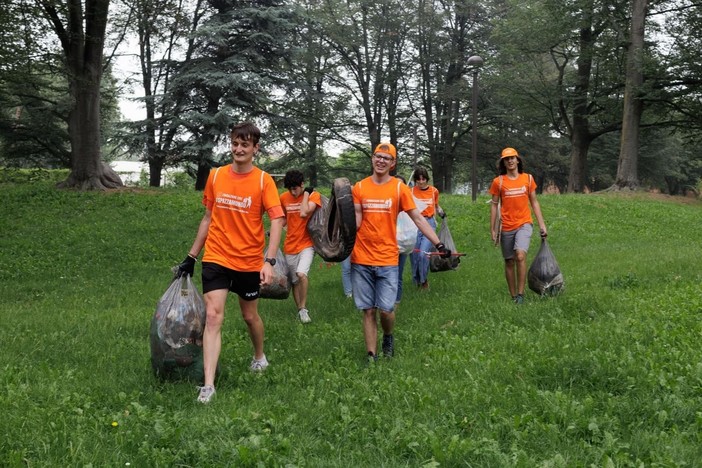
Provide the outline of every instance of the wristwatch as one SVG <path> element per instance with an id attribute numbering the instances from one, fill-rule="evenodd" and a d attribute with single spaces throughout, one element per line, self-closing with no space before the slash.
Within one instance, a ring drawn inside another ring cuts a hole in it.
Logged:
<path id="1" fill-rule="evenodd" d="M 275 266 L 276 264 L 276 258 L 265 258 L 264 261 L 265 262 L 269 263 L 271 266 Z"/>

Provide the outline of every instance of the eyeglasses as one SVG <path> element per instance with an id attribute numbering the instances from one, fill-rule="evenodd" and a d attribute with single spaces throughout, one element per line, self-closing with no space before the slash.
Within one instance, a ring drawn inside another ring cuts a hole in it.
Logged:
<path id="1" fill-rule="evenodd" d="M 386 162 L 390 162 L 394 159 L 390 156 L 386 156 L 375 154 L 374 157 L 379 160 Z"/>

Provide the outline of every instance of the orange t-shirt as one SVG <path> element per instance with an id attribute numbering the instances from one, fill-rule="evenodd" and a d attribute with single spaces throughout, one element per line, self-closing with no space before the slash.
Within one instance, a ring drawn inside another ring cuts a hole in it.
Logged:
<path id="1" fill-rule="evenodd" d="M 420 214 L 425 217 L 433 217 L 435 213 L 435 209 L 438 204 L 439 200 L 439 190 L 432 186 L 428 186 L 426 190 L 421 190 L 416 184 L 412 189 L 412 193 L 415 198 L 426 204 L 426 208 Z"/>
<path id="2" fill-rule="evenodd" d="M 265 241 L 263 219 L 263 213 L 267 212 L 271 220 L 284 216 L 275 182 L 269 174 L 256 167 L 246 174 L 235 173 L 230 164 L 211 171 L 206 184 L 202 202 L 211 212 L 211 220 L 205 245 L 205 252 L 202 261 L 215 263 L 230 269 L 243 272 L 259 272 L 263 265 L 263 256 Z"/>
<path id="3" fill-rule="evenodd" d="M 354 205 L 361 205 L 362 211 L 362 221 L 356 235 L 355 245 L 351 255 L 351 263 L 374 266 L 397 266 L 399 251 L 396 238 L 397 217 L 400 211 L 408 211 L 416 208 L 410 189 L 398 179 L 393 177 L 386 183 L 378 185 L 373 182 L 370 176 L 355 184 L 352 190 Z"/>
<path id="4" fill-rule="evenodd" d="M 304 218 L 300 218 L 300 209 L 303 199 L 303 193 L 296 198 L 289 191 L 285 191 L 280 197 L 281 203 L 286 215 L 287 223 L 287 231 L 284 243 L 283 250 L 285 254 L 296 254 L 309 247 L 314 245 L 312 240 L 307 230 L 307 223 L 310 217 Z M 321 196 L 319 192 L 313 191 L 309 196 L 308 200 L 317 205 L 318 210 L 322 205 Z"/>
<path id="5" fill-rule="evenodd" d="M 537 186 L 532 176 L 523 172 L 516 179 L 512 180 L 506 175 L 496 177 L 493 181 L 489 191 L 493 196 L 497 196 L 501 198 L 501 209 L 502 231 L 512 231 L 527 223 L 532 223 L 531 213 L 529 199 L 529 194 L 534 192 Z M 500 179 L 502 179 L 502 185 L 500 191 Z"/>

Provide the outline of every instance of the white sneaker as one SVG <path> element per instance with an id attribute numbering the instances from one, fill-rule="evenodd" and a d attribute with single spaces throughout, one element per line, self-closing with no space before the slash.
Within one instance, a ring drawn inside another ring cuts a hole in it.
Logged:
<path id="1" fill-rule="evenodd" d="M 209 403 L 215 394 L 216 392 L 214 386 L 210 385 L 206 385 L 199 388 L 199 394 L 197 400 L 199 402 L 205 404 Z"/>
<path id="2" fill-rule="evenodd" d="M 259 360 L 255 359 L 255 356 L 252 360 L 250 366 L 250 370 L 254 372 L 259 372 L 263 371 L 267 368 L 269 364 L 265 356 L 265 355 Z"/>
<path id="3" fill-rule="evenodd" d="M 301 322 L 304 323 L 310 323 L 311 321 L 308 311 L 306 308 L 301 308 L 299 311 L 299 317 Z"/>

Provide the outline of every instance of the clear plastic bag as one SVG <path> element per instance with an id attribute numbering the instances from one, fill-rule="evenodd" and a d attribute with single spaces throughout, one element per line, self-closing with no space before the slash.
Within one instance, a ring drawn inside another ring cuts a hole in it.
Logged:
<path id="1" fill-rule="evenodd" d="M 202 381 L 204 375 L 202 361 L 202 339 L 206 318 L 204 299 L 193 283 L 192 279 L 188 274 L 178 278 L 174 278 L 164 294 L 159 301 L 151 322 L 150 336 L 152 368 L 157 376 L 164 378 L 182 377 Z"/>
<path id="2" fill-rule="evenodd" d="M 273 278 L 270 284 L 261 286 L 259 294 L 259 298 L 276 299 L 283 300 L 288 298 L 292 287 L 292 279 L 291 272 L 284 255 L 279 248 L 276 258 L 276 263 L 273 267 Z"/>
<path id="3" fill-rule="evenodd" d="M 417 235 L 417 228 L 410 216 L 405 212 L 400 212 L 397 219 L 397 242 L 400 254 L 408 254 L 412 252 L 416 243 Z"/>
<path id="4" fill-rule="evenodd" d="M 418 229 L 414 222 L 406 212 L 403 211 L 398 214 L 396 233 L 397 242 L 400 254 L 409 254 L 413 252 L 418 234 Z M 426 208 L 427 204 L 423 201 L 413 196 L 417 210 L 421 212 Z"/>
<path id="5" fill-rule="evenodd" d="M 180 278 L 175 278 L 158 303 L 155 317 L 158 322 L 158 337 L 173 348 L 178 348 L 201 339 L 204 328 L 206 315 L 203 297 L 195 287 L 189 275 L 185 275 Z"/>

